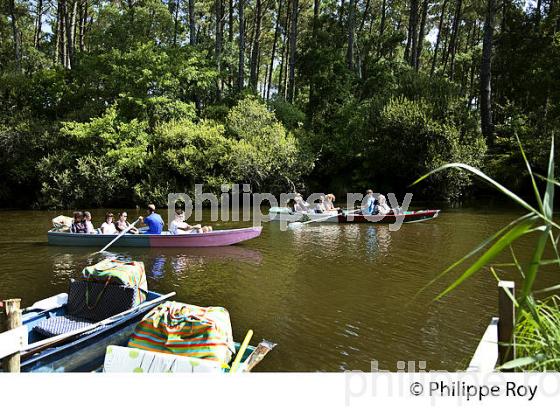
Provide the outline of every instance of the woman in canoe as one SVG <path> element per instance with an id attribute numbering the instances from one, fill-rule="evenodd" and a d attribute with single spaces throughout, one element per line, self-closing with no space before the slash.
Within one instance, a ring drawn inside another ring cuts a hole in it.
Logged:
<path id="1" fill-rule="evenodd" d="M 175 218 L 170 224 L 169 228 L 169 232 L 173 235 L 189 234 L 194 233 L 204 233 L 212 231 L 212 227 L 208 226 L 202 226 L 199 224 L 192 226 L 185 222 L 185 218 L 184 211 L 178 208 L 175 213 Z"/>
<path id="2" fill-rule="evenodd" d="M 324 205 L 327 212 L 332 211 L 336 211 L 340 209 L 335 207 L 334 206 L 334 202 L 336 199 L 334 195 L 335 194 L 330 193 L 332 194 L 328 194 L 325 196 Z"/>
<path id="3" fill-rule="evenodd" d="M 92 217 L 90 212 L 86 211 L 83 213 L 84 217 L 83 220 L 86 227 L 86 233 L 91 234 L 95 234 L 96 232 L 92 222 Z"/>
<path id="4" fill-rule="evenodd" d="M 127 212 L 120 212 L 118 221 L 115 224 L 116 229 L 119 233 L 127 229 L 130 225 L 130 224 L 127 220 Z M 128 233 L 134 234 L 138 234 L 139 232 L 138 228 L 133 227 L 128 230 Z"/>
<path id="5" fill-rule="evenodd" d="M 361 207 L 362 213 L 362 215 L 376 215 L 378 212 L 378 202 L 376 198 L 374 197 L 373 190 L 369 189 L 366 192 L 366 196 L 365 196 L 363 201 L 364 205 Z"/>
<path id="6" fill-rule="evenodd" d="M 115 225 L 113 221 L 113 214 L 111 213 L 107 213 L 106 215 L 105 222 L 101 225 L 100 230 L 101 228 L 101 233 L 104 234 L 109 235 L 118 233 Z"/>

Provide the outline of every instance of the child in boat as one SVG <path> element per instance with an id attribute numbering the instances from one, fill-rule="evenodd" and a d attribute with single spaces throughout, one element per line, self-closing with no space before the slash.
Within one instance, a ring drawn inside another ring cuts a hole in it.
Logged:
<path id="1" fill-rule="evenodd" d="M 127 220 L 127 212 L 120 212 L 119 214 L 119 218 L 115 224 L 116 229 L 119 233 L 127 229 L 130 225 L 130 224 Z M 139 232 L 138 228 L 133 227 L 128 230 L 128 233 L 134 234 L 138 234 Z"/>
<path id="2" fill-rule="evenodd" d="M 87 211 L 86 210 L 83 214 L 84 218 L 83 218 L 86 228 L 86 233 L 91 234 L 95 234 L 96 232 L 92 222 L 91 223 L 92 218 L 91 213 Z"/>
<path id="3" fill-rule="evenodd" d="M 115 225 L 113 222 L 113 214 L 111 213 L 107 213 L 106 215 L 105 222 L 101 225 L 100 229 L 102 234 L 110 235 L 111 234 L 116 234 L 117 232 Z"/>
<path id="4" fill-rule="evenodd" d="M 322 195 L 319 199 L 319 202 L 316 204 L 315 209 L 315 213 L 321 214 L 326 212 L 326 208 L 324 204 L 324 198 Z"/>
<path id="5" fill-rule="evenodd" d="M 305 202 L 302 197 L 298 192 L 294 198 L 294 212 L 307 213 L 309 209 L 309 203 Z"/>
<path id="6" fill-rule="evenodd" d="M 87 229 L 86 224 L 84 220 L 84 216 L 83 212 L 79 211 L 75 211 L 73 215 L 74 219 L 72 224 L 71 227 L 71 232 L 74 233 L 87 233 Z"/>
<path id="7" fill-rule="evenodd" d="M 209 226 L 202 226 L 199 224 L 192 226 L 185 222 L 185 218 L 184 211 L 178 208 L 175 213 L 175 218 L 171 223 L 169 227 L 169 232 L 173 235 L 187 234 L 194 233 L 202 233 L 211 232 L 212 228 Z"/>

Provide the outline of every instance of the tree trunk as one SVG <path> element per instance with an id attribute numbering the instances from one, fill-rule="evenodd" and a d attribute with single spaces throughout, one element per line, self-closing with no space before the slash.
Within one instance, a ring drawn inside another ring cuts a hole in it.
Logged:
<path id="1" fill-rule="evenodd" d="M 21 53 L 20 34 L 19 29 L 17 25 L 17 21 L 15 11 L 15 0 L 8 0 L 9 13 L 10 15 L 12 31 L 14 46 L 14 51 L 16 66 L 16 70 L 19 71 L 21 70 Z"/>
<path id="2" fill-rule="evenodd" d="M 417 50 L 416 55 L 415 68 L 417 72 L 420 68 L 421 60 L 421 56 L 423 48 L 423 45 L 425 37 L 425 30 L 428 11 L 429 5 L 429 0 L 424 0 L 422 6 L 422 10 L 420 26 L 419 32 Z"/>
<path id="3" fill-rule="evenodd" d="M 260 46 L 260 35 L 262 15 L 262 4 L 261 0 L 256 0 L 256 8 L 255 23 L 253 39 L 253 43 L 251 53 L 250 82 L 250 86 L 255 90 L 257 90 L 258 80 L 258 73 Z"/>
<path id="4" fill-rule="evenodd" d="M 483 42 L 482 57 L 480 71 L 480 99 L 481 121 L 481 129 L 484 136 L 489 143 L 493 143 L 494 137 L 494 128 L 492 116 L 492 106 L 491 79 L 492 81 L 491 66 L 493 41 L 496 7 L 495 0 L 488 0 L 487 9 L 483 32 Z"/>
<path id="5" fill-rule="evenodd" d="M 223 41 L 223 28 L 222 21 L 223 17 L 222 0 L 215 0 L 216 14 L 216 25 L 215 29 L 216 31 L 215 54 L 217 67 L 218 77 L 218 81 L 217 94 L 218 100 L 221 100 L 221 91 L 222 87 L 221 66 L 222 55 Z"/>
<path id="6" fill-rule="evenodd" d="M 388 0 L 383 0 L 382 5 L 381 13 L 381 17 L 379 31 L 378 55 L 378 57 L 382 56 L 383 40 L 383 36 L 385 31 L 386 19 L 386 1 Z"/>
<path id="7" fill-rule="evenodd" d="M 244 64 L 245 42 L 245 31 L 244 8 L 244 4 L 245 0 L 239 0 L 238 2 L 239 12 L 238 10 L 239 18 L 239 52 L 238 75 L 238 90 L 242 90 L 244 87 Z"/>
<path id="8" fill-rule="evenodd" d="M 353 70 L 354 45 L 354 4 L 355 6 L 354 0 L 349 0 L 348 24 L 348 34 L 347 55 L 346 57 L 347 61 L 347 65 L 348 69 Z"/>
<path id="9" fill-rule="evenodd" d="M 457 0 L 456 5 L 455 14 L 453 23 L 452 34 L 451 40 L 449 46 L 449 53 L 451 58 L 450 63 L 450 78 L 452 81 L 454 77 L 455 65 L 455 56 L 457 48 L 458 36 L 459 27 L 459 23 L 461 19 L 462 11 L 462 0 Z"/>
<path id="10" fill-rule="evenodd" d="M 177 40 L 179 25 L 180 4 L 180 0 L 175 0 L 173 13 L 174 17 L 174 25 L 173 42 L 173 46 L 177 46 Z"/>
<path id="11" fill-rule="evenodd" d="M 188 6 L 189 20 L 190 45 L 196 45 L 196 35 L 195 14 L 195 0 L 189 0 Z"/>
<path id="12" fill-rule="evenodd" d="M 268 79 L 265 98 L 269 101 L 270 96 L 270 92 L 272 81 L 272 77 L 274 64 L 277 45 L 278 38 L 280 33 L 280 24 L 283 0 L 279 0 L 277 16 L 276 17 L 274 36 L 271 54 L 270 67 L 268 71 Z M 319 0 L 315 0 L 316 3 Z"/>
<path id="13" fill-rule="evenodd" d="M 289 45 L 290 49 L 289 68 L 288 88 L 287 95 L 288 100 L 291 104 L 294 100 L 295 94 L 295 73 L 296 57 L 297 35 L 297 27 L 298 17 L 299 11 L 298 0 L 292 0 L 292 6 L 291 21 L 290 34 Z"/>
<path id="14" fill-rule="evenodd" d="M 229 0 L 229 19 L 228 26 L 229 26 L 228 41 L 231 45 L 233 43 L 234 31 L 234 4 L 233 0 Z"/>
<path id="15" fill-rule="evenodd" d="M 365 22 L 369 11 L 370 5 L 370 0 L 366 0 L 366 5 L 365 3 L 364 11 L 360 25 L 359 30 L 359 32 L 362 32 L 365 25 Z"/>
<path id="16" fill-rule="evenodd" d="M 42 28 L 43 3 L 43 0 L 37 0 L 36 17 L 34 31 L 34 48 L 39 49 L 40 42 L 41 38 Z"/>
<path id="17" fill-rule="evenodd" d="M 85 49 L 85 36 L 88 14 L 88 0 L 83 0 L 81 4 L 80 16 L 79 25 L 79 48 L 82 53 Z"/>
<path id="18" fill-rule="evenodd" d="M 408 35 L 407 44 L 405 51 L 405 58 L 409 63 L 412 67 L 416 67 L 417 45 L 418 39 L 418 35 L 417 31 L 418 27 L 418 0 L 411 0 L 409 19 Z"/>

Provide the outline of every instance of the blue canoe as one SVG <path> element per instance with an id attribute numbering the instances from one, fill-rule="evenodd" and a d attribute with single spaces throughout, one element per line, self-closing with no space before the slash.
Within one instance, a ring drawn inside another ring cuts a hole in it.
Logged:
<path id="1" fill-rule="evenodd" d="M 99 371 L 102 367 L 106 350 L 109 345 L 118 345 L 125 346 L 136 325 L 147 312 L 164 301 L 174 296 L 175 292 L 164 295 L 149 291 L 145 301 L 138 306 L 110 317 L 100 322 L 91 323 L 84 327 L 52 337 L 46 337 L 36 331 L 36 327 L 49 319 L 57 317 L 65 317 L 66 313 L 67 294 L 60 294 L 35 303 L 33 306 L 24 310 L 22 317 L 22 324 L 28 328 L 28 344 L 21 352 L 21 372 L 84 372 Z M 246 363 L 257 348 L 249 345 L 241 361 Z M 257 354 L 252 355 L 255 362 L 249 368 L 253 367 L 265 356 Z M 235 349 L 239 349 L 238 343 Z"/>

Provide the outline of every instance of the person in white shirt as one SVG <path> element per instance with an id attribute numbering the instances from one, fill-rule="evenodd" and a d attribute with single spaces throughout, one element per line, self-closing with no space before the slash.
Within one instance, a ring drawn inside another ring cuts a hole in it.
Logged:
<path id="1" fill-rule="evenodd" d="M 334 202 L 336 199 L 334 195 L 335 194 L 328 194 L 325 196 L 325 200 L 324 202 L 326 211 L 328 212 L 331 211 L 336 211 L 340 209 L 335 207 L 334 206 Z"/>
<path id="2" fill-rule="evenodd" d="M 302 197 L 298 192 L 294 198 L 294 212 L 307 213 L 309 209 L 309 203 L 305 202 Z"/>
<path id="3" fill-rule="evenodd" d="M 192 226 L 185 222 L 185 218 L 184 211 L 178 208 L 175 213 L 175 217 L 173 221 L 169 224 L 169 230 L 170 234 L 175 235 L 197 233 L 202 233 L 211 232 L 212 228 L 209 226 L 202 226 L 199 224 Z"/>
<path id="4" fill-rule="evenodd" d="M 101 225 L 100 230 L 101 228 L 101 233 L 104 234 L 108 235 L 117 234 L 117 230 L 113 221 L 113 214 L 111 213 L 107 213 L 106 216 L 105 222 Z"/>
<path id="5" fill-rule="evenodd" d="M 379 195 L 378 200 L 378 207 L 377 205 L 378 214 L 385 215 L 389 214 L 393 211 L 389 206 L 384 195 Z"/>

